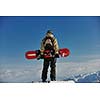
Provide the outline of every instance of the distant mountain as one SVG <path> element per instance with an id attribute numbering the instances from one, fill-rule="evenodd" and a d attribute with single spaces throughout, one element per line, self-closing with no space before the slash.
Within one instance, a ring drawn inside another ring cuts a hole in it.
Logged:
<path id="1" fill-rule="evenodd" d="M 100 71 L 96 72 L 83 74 L 80 74 L 76 76 L 74 76 L 64 79 L 64 81 L 67 81 L 72 80 L 76 83 L 100 83 Z"/>

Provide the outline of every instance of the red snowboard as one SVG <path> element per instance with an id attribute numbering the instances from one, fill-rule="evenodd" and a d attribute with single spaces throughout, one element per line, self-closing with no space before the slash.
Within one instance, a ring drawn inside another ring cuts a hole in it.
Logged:
<path id="1" fill-rule="evenodd" d="M 33 51 L 29 51 L 25 53 L 25 57 L 28 59 L 36 59 L 40 53 L 40 50 L 37 50 Z M 62 57 L 67 57 L 70 53 L 69 49 L 65 48 L 61 48 L 63 49 L 59 49 L 59 56 Z M 54 56 L 52 55 L 50 50 L 45 50 L 44 53 L 44 58 L 50 58 Z"/>

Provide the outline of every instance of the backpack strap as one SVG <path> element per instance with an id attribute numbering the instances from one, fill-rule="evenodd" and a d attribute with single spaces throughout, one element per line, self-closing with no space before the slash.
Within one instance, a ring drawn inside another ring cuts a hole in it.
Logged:
<path id="1" fill-rule="evenodd" d="M 54 47 L 54 38 L 50 37 L 45 37 L 43 40 L 43 44 L 45 44 L 46 40 L 49 39 L 50 39 Z"/>

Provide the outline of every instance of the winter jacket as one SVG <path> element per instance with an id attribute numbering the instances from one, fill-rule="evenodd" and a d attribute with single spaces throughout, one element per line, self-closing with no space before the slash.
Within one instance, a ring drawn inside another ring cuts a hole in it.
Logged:
<path id="1" fill-rule="evenodd" d="M 48 41 L 46 41 L 47 38 L 50 38 L 51 41 L 53 45 L 53 48 L 55 50 L 55 54 L 58 54 L 59 46 L 58 45 L 57 39 L 53 36 L 53 34 L 49 34 L 44 37 L 41 43 L 41 47 L 40 47 L 40 50 L 42 55 L 45 49 L 45 44 L 46 44 L 46 42 L 48 42 Z M 50 42 L 50 41 L 49 41 Z"/>

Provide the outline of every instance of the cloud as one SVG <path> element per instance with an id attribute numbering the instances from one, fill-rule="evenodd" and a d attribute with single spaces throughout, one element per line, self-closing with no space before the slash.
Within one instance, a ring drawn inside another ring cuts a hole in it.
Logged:
<path id="1" fill-rule="evenodd" d="M 19 68 L 11 69 L 13 68 L 6 69 L 8 68 L 4 69 L 1 69 L 0 72 L 0 82 L 32 82 L 32 80 L 37 81 L 38 80 L 39 82 L 40 78 L 40 73 L 41 69 L 39 68 L 33 69 L 35 68 L 30 67 L 32 68 L 25 68 L 21 69 Z"/>
<path id="2" fill-rule="evenodd" d="M 58 63 L 57 65 L 58 73 L 57 71 L 58 74 L 58 78 L 63 77 L 71 76 L 72 75 L 77 75 L 75 74 L 79 75 L 78 74 L 88 73 L 96 71 L 100 71 L 100 59 L 94 59 L 92 60 L 88 60 L 84 62 L 66 62 Z"/>
<path id="3" fill-rule="evenodd" d="M 21 64 L 17 65 L 19 64 L 12 65 L 8 64 L 10 65 L 6 65 L 6 64 L 1 66 L 0 71 L 0 82 L 24 82 L 39 81 L 41 80 L 42 64 L 42 62 L 33 64 L 33 61 L 32 63 L 20 65 Z M 68 77 L 75 75 L 83 74 L 85 73 L 89 73 L 97 71 L 100 71 L 100 60 L 99 55 L 94 55 L 96 56 L 91 55 L 89 56 L 82 56 L 83 58 L 84 60 L 84 58 L 88 60 L 82 61 L 70 61 L 65 62 L 58 60 L 57 65 L 57 80 L 61 80 Z M 48 71 L 48 72 L 48 78 L 51 78 L 49 77 L 50 71 Z M 82 59 L 81 56 L 80 58 Z"/>

